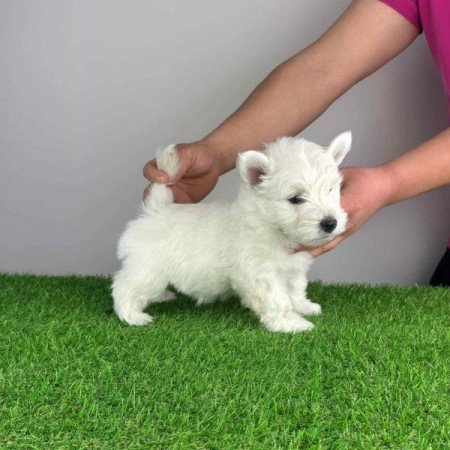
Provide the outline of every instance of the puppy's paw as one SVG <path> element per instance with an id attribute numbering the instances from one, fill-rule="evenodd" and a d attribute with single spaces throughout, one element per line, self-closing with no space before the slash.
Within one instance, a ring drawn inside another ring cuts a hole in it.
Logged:
<path id="1" fill-rule="evenodd" d="M 294 312 L 285 312 L 275 315 L 273 314 L 261 316 L 261 321 L 267 329 L 274 332 L 278 332 L 293 333 L 306 331 L 310 330 L 314 328 L 313 324 Z"/>
<path id="2" fill-rule="evenodd" d="M 137 311 L 132 311 L 134 312 L 129 312 L 123 316 L 122 315 L 121 320 L 126 322 L 131 325 L 140 326 L 146 325 L 152 323 L 153 321 L 153 317 L 146 313 Z"/>
<path id="3" fill-rule="evenodd" d="M 296 304 L 295 308 L 298 313 L 304 315 L 304 316 L 315 315 L 319 315 L 322 313 L 322 309 L 320 305 L 318 303 L 314 303 L 308 300 L 306 300 Z"/>

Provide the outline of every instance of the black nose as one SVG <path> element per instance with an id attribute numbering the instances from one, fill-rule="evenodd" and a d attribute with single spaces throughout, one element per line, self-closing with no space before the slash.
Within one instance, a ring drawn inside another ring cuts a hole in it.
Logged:
<path id="1" fill-rule="evenodd" d="M 325 217 L 320 223 L 320 228 L 327 233 L 330 233 L 336 228 L 337 224 L 337 220 L 333 217 Z"/>

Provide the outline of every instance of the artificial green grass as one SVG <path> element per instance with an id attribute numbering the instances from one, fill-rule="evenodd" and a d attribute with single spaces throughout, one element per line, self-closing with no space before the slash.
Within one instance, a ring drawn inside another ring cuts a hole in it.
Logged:
<path id="1" fill-rule="evenodd" d="M 29 275 L 0 275 L 0 448 L 77 448 L 270 449 L 374 449 L 378 448 L 419 449 L 448 449 L 450 440 L 449 416 L 450 290 L 424 287 L 397 288 L 393 287 L 329 286 L 312 283 L 309 296 L 323 305 L 323 316 L 311 319 L 317 325 L 313 331 L 294 335 L 276 334 L 265 331 L 252 313 L 240 307 L 236 300 L 199 308 L 186 298 L 149 307 L 157 320 L 149 327 L 131 327 L 119 322 L 111 312 L 110 280 L 99 277 L 41 277 Z"/>

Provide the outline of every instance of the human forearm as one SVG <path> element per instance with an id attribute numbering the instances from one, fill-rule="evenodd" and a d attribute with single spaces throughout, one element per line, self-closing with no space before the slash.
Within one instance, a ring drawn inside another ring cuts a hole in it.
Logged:
<path id="1" fill-rule="evenodd" d="M 222 169 L 221 173 L 233 169 L 237 153 L 243 150 L 258 148 L 265 142 L 269 142 L 282 135 L 295 135 L 325 111 L 328 107 L 342 92 L 334 87 L 332 78 L 326 69 L 322 70 L 319 63 L 310 61 L 308 55 L 310 50 L 306 50 L 295 57 L 278 66 L 251 94 L 234 114 L 233 114 L 215 130 L 203 139 L 220 152 Z"/>
<path id="2" fill-rule="evenodd" d="M 388 192 L 384 203 L 387 205 L 395 203 L 405 199 L 413 197 L 433 189 L 450 184 L 450 128 L 447 129 L 428 141 L 411 150 L 397 158 L 385 164 L 380 167 L 390 188 Z"/>

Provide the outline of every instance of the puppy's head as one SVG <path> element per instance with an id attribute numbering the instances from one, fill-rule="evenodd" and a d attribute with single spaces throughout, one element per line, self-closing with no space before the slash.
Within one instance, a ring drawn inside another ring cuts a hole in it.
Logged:
<path id="1" fill-rule="evenodd" d="M 350 132 L 345 132 L 336 137 L 326 149 L 314 143 L 298 138 L 285 137 L 265 146 L 264 150 L 243 152 L 238 155 L 237 167 L 247 193 L 246 198 L 255 205 L 254 210 L 261 220 L 271 224 L 274 229 L 281 231 L 290 242 L 310 246 L 320 246 L 330 241 L 345 230 L 347 215 L 340 205 L 340 185 L 342 180 L 338 167 L 350 149 L 352 137 Z"/>

